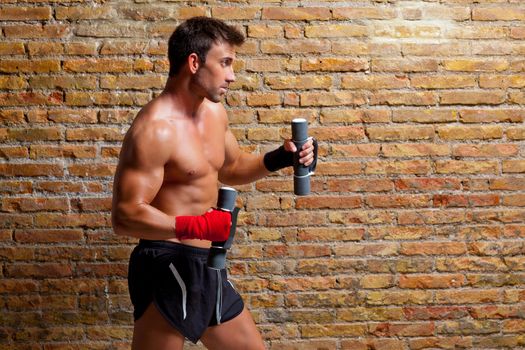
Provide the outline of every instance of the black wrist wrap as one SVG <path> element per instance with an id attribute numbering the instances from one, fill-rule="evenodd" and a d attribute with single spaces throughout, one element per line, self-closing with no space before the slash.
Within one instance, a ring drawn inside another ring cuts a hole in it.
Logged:
<path id="1" fill-rule="evenodd" d="M 293 165 L 293 152 L 289 152 L 284 149 L 284 146 L 280 146 L 279 148 L 270 152 L 266 153 L 263 159 L 264 165 L 266 169 L 273 172 Z"/>

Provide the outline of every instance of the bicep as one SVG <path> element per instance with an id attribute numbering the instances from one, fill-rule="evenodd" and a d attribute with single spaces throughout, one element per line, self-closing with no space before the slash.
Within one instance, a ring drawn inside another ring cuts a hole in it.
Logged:
<path id="1" fill-rule="evenodd" d="M 118 178 L 115 184 L 117 186 L 116 190 L 118 199 L 121 204 L 150 204 L 156 196 L 162 185 L 164 174 L 164 166 L 146 167 L 148 166 L 133 165 L 135 166 L 124 166 L 119 172 Z"/>
<path id="2" fill-rule="evenodd" d="M 142 135 L 135 135 L 135 137 L 131 137 L 124 143 L 114 184 L 117 202 L 131 204 L 147 204 L 151 203 L 162 186 L 164 175 L 164 167 L 168 160 L 169 156 L 169 147 L 153 137 L 145 137 Z"/>

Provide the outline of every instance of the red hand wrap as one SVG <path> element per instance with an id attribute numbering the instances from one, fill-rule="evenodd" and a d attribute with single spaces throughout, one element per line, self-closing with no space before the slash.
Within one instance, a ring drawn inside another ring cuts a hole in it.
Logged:
<path id="1" fill-rule="evenodd" d="M 175 228 L 176 237 L 180 240 L 187 239 L 197 239 L 221 242 L 227 240 L 229 236 L 231 224 L 231 213 L 214 209 L 199 216 L 177 216 Z"/>

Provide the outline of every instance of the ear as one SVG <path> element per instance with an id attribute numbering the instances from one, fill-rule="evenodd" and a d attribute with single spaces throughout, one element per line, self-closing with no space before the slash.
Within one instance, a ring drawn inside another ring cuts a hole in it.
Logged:
<path id="1" fill-rule="evenodd" d="M 188 63 L 189 68 L 192 74 L 195 74 L 199 68 L 200 66 L 200 61 L 198 55 L 195 53 L 191 53 L 188 57 L 187 61 Z"/>

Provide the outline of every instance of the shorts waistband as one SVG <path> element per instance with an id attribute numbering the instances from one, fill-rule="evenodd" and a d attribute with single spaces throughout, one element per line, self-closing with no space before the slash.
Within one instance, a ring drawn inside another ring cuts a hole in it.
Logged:
<path id="1" fill-rule="evenodd" d="M 209 252 L 209 248 L 203 248 L 190 246 L 175 242 L 160 240 L 151 240 L 139 239 L 139 247 L 150 248 L 158 248 L 167 249 L 178 252 L 207 258 Z"/>

